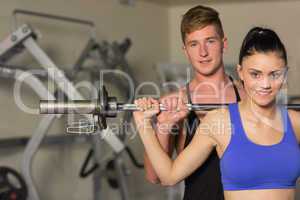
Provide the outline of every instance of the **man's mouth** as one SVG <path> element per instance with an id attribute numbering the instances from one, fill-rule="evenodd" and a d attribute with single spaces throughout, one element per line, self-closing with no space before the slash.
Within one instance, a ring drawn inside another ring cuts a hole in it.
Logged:
<path id="1" fill-rule="evenodd" d="M 199 62 L 202 64 L 206 64 L 212 61 L 211 59 L 209 60 L 200 60 Z"/>

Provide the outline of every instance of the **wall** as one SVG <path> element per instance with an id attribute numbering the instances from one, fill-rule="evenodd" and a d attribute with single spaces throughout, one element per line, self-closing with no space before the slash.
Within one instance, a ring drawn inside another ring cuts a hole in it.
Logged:
<path id="1" fill-rule="evenodd" d="M 220 2 L 212 1 L 209 3 L 203 3 L 203 5 L 211 6 L 212 7 L 219 11 L 223 23 L 224 29 L 229 41 L 229 48 L 225 55 L 225 64 L 230 65 L 237 65 L 239 49 L 243 38 L 249 29 L 255 26 L 265 26 L 274 29 L 279 34 L 286 46 L 288 53 L 290 71 L 289 74 L 289 94 L 300 94 L 300 89 L 292 84 L 297 82 L 300 71 L 299 65 L 300 61 L 298 54 L 300 50 L 300 41 L 299 37 L 300 29 L 298 25 L 298 20 L 300 16 L 300 1 L 224 1 Z M 170 49 L 170 60 L 174 63 L 187 63 L 180 46 L 182 46 L 179 27 L 181 16 L 190 8 L 197 4 L 184 4 L 186 5 L 175 6 L 171 6 L 169 10 L 170 30 L 169 28 L 170 35 L 169 39 Z"/>
<path id="2" fill-rule="evenodd" d="M 121 41 L 126 37 L 131 38 L 133 44 L 128 53 L 127 57 L 138 80 L 156 80 L 156 75 L 151 68 L 155 62 L 168 59 L 168 21 L 166 8 L 147 2 L 140 2 L 133 7 L 121 5 L 118 0 L 53 0 L 49 1 L 23 0 L 16 0 L 6 1 L 2 0 L 0 11 L 0 38 L 6 37 L 13 28 L 12 10 L 18 8 L 91 20 L 96 23 L 96 36 L 98 40 Z M 83 180 L 78 177 L 79 170 L 90 145 L 86 144 L 75 144 L 71 145 L 44 147 L 38 152 L 33 165 L 33 173 L 42 199 L 92 199 L 92 183 L 91 178 Z M 81 26 L 27 16 L 17 15 L 18 26 L 24 22 L 30 23 L 42 37 L 38 40 L 39 44 L 61 69 L 70 70 L 81 52 L 89 37 L 89 30 Z M 14 81 L 9 79 L 0 79 L 0 106 L 1 110 L 0 131 L 0 138 L 23 136 L 30 136 L 40 120 L 40 116 L 26 113 L 16 106 L 13 95 Z M 132 176 L 128 176 L 128 185 L 131 199 L 139 199 L 146 193 L 154 193 L 161 196 L 155 187 L 146 184 L 143 171 L 132 169 Z M 20 170 L 23 148 L 0 149 L 0 166 L 8 165 Z M 25 86 L 22 89 L 22 98 L 26 105 L 34 108 L 38 107 L 39 98 L 29 87 Z M 10 62 L 14 64 L 32 66 L 36 68 L 40 68 L 39 64 L 33 60 L 30 54 L 25 52 L 19 55 Z M 49 134 L 65 134 L 65 120 L 55 121 Z M 102 191 L 105 199 L 119 199 L 119 192 L 109 189 L 104 181 Z M 141 148 L 139 140 L 135 138 L 129 142 L 134 149 Z M 142 160 L 142 151 L 138 151 L 138 159 Z M 127 162 L 128 168 L 133 168 L 131 164 Z M 109 149 L 106 144 L 104 148 Z"/>

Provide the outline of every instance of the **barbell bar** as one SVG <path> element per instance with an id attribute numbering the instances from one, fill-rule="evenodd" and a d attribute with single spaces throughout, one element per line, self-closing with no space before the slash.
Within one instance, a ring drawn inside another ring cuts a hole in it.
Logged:
<path id="1" fill-rule="evenodd" d="M 40 114 L 95 114 L 93 115 L 101 114 L 103 111 L 110 112 L 134 111 L 139 111 L 137 105 L 133 104 L 126 104 L 114 102 L 108 102 L 108 109 L 104 111 L 97 102 L 98 101 L 83 100 L 63 102 L 61 102 L 54 100 L 41 100 L 40 103 Z M 226 106 L 229 104 L 186 104 L 188 110 L 193 111 L 207 110 L 219 108 L 222 106 Z M 165 111 L 167 110 L 163 104 L 159 104 L 160 110 Z"/>
<path id="2" fill-rule="evenodd" d="M 106 118 L 111 118 L 116 117 L 118 112 L 127 111 L 137 111 L 138 109 L 137 105 L 133 104 L 129 104 L 121 103 L 117 102 L 117 98 L 108 96 L 107 89 L 103 86 L 101 90 L 99 90 L 98 99 L 92 100 L 77 100 L 65 102 L 61 102 L 54 100 L 40 100 L 40 114 L 91 114 L 96 115 L 100 118 L 98 121 L 100 128 L 106 128 Z M 228 106 L 228 104 L 186 104 L 188 110 L 193 111 L 206 111 Z M 300 110 L 300 104 L 281 104 L 289 109 Z M 166 109 L 163 104 L 159 104 L 160 110 L 165 111 Z"/>

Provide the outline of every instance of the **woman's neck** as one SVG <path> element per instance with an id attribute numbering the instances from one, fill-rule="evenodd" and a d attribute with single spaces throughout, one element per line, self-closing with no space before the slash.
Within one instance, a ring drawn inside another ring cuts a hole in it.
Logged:
<path id="1" fill-rule="evenodd" d="M 277 108 L 275 102 L 275 101 L 266 106 L 262 106 L 258 105 L 252 100 L 249 97 L 245 99 L 240 103 L 240 107 L 247 113 L 247 116 L 251 117 L 251 116 L 255 118 L 256 120 L 260 120 L 262 116 L 265 119 L 272 120 L 276 119 L 277 115 Z"/>

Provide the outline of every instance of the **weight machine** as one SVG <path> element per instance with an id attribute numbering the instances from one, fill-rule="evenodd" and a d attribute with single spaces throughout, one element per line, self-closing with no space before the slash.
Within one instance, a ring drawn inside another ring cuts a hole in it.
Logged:
<path id="1" fill-rule="evenodd" d="M 6 62 L 16 54 L 21 52 L 26 49 L 30 52 L 32 56 L 36 59 L 45 70 L 45 74 L 49 77 L 68 98 L 70 100 L 84 100 L 83 96 L 79 93 L 67 76 L 61 71 L 47 55 L 38 45 L 36 42 L 37 36 L 30 26 L 24 24 L 8 36 L 4 41 L 0 43 L 0 61 L 2 66 L 1 71 L 4 75 L 18 80 L 19 76 L 27 76 L 23 81 L 29 85 L 39 95 L 41 99 L 55 99 L 55 96 L 47 90 L 41 81 L 34 75 L 21 69 L 13 69 L 4 63 Z M 40 199 L 33 180 L 31 172 L 33 159 L 47 133 L 49 128 L 56 117 L 60 117 L 60 115 L 45 115 L 41 120 L 30 139 L 26 138 L 21 138 L 17 141 L 9 141 L 12 143 L 27 142 L 22 161 L 22 171 L 26 184 L 28 187 L 29 199 L 34 200 Z M 123 200 L 129 199 L 125 179 L 122 160 L 117 156 L 115 162 L 115 167 L 118 174 L 118 180 L 121 197 Z M 110 133 L 111 131 L 108 127 L 105 131 L 109 133 L 110 137 L 102 137 L 105 141 L 112 148 L 114 155 L 120 155 L 123 151 L 127 149 L 125 145 L 120 138 Z M 100 136 L 104 133 L 100 130 L 99 130 L 90 137 L 91 142 L 95 153 L 94 162 L 98 164 L 103 160 L 101 157 L 101 143 Z M 13 14 L 27 14 L 73 22 L 87 24 L 93 28 L 95 27 L 92 22 L 83 21 L 62 17 L 21 10 L 16 10 Z M 100 185 L 101 173 L 94 173 L 94 199 L 100 199 Z M 84 115 L 89 125 L 94 126 L 96 119 L 89 115 Z M 79 60 L 83 60 L 84 56 L 79 59 Z M 6 144 L 7 141 L 1 141 Z M 86 127 L 82 128 L 86 131 Z M 75 72 L 70 76 L 75 75 Z M 74 66 L 80 66 L 79 64 Z M 77 136 L 82 139 L 82 137 Z"/>

